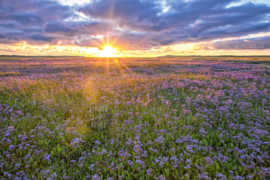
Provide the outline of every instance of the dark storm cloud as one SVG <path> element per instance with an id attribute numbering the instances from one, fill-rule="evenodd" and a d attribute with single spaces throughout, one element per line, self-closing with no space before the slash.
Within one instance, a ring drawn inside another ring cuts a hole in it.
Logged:
<path id="1" fill-rule="evenodd" d="M 218 38 L 235 37 L 253 33 L 269 31 L 269 22 L 262 22 L 269 19 L 267 16 L 270 12 L 270 8 L 264 4 L 255 4 L 250 2 L 236 6 L 234 6 L 227 8 L 230 3 L 239 2 L 235 0 L 196 0 L 190 1 L 168 0 L 162 5 L 159 1 L 135 0 L 125 1 L 127 0 L 104 0 L 102 1 L 96 1 L 78 9 L 82 12 L 86 14 L 102 20 L 109 20 L 113 19 L 121 27 L 146 33 L 141 37 L 145 38 L 144 43 L 155 42 L 149 44 L 168 45 L 181 42 L 196 42 Z M 162 8 L 168 8 L 170 10 L 162 12 Z M 128 40 L 128 35 L 125 36 Z"/>
<path id="2" fill-rule="evenodd" d="M 50 33 L 61 33 L 67 36 L 74 36 L 77 32 L 77 30 L 69 28 L 70 27 L 67 27 L 60 23 L 51 23 L 47 24 L 47 25 L 45 29 L 45 32 Z"/>
<path id="3" fill-rule="evenodd" d="M 58 1 L 50 0 L 25 0 L 21 1 L 15 0 L 1 0 L 0 3 L 0 7 L 1 11 L 0 20 L 3 19 L 7 20 L 15 18 L 21 19 L 20 18 L 19 16 L 31 16 L 38 18 L 40 18 L 46 22 L 51 21 L 58 20 L 62 20 L 74 15 L 74 11 L 72 7 L 61 5 Z"/>
<path id="4" fill-rule="evenodd" d="M 62 5 L 57 0 L 26 0 L 22 1 L 14 0 L 0 0 L 0 38 L 10 42 L 25 40 L 33 44 L 42 42 L 52 44 L 59 40 L 76 44 L 82 46 L 96 46 L 103 43 L 93 36 L 104 35 L 104 39 L 117 39 L 115 45 L 119 46 L 123 49 L 150 49 L 154 47 L 186 42 L 199 42 L 218 38 L 237 37 L 253 33 L 264 32 L 270 31 L 269 27 L 270 7 L 264 4 L 257 4 L 250 2 L 232 6 L 228 6 L 232 3 L 241 2 L 237 0 L 165 0 L 94 0 L 81 6 L 74 7 Z M 78 12 L 82 13 L 89 18 L 84 18 L 80 19 Z"/>
<path id="5" fill-rule="evenodd" d="M 24 29 L 20 29 L 23 31 L 27 33 L 42 33 L 43 31 L 43 29 L 35 28 L 28 28 Z"/>
<path id="6" fill-rule="evenodd" d="M 43 0 L 25 0 L 21 1 L 15 0 L 0 0 L 0 32 L 7 36 L 9 43 L 16 43 L 16 41 L 21 41 L 29 38 L 32 44 L 35 41 L 44 41 L 51 42 L 51 41 L 55 35 L 51 35 L 51 37 L 47 37 L 44 33 L 45 33 L 45 29 L 48 24 L 65 20 L 67 18 L 72 17 L 76 17 L 74 9 L 68 6 L 64 6 L 57 1 Z M 40 35 L 32 33 L 41 33 Z"/>
<path id="7" fill-rule="evenodd" d="M 146 19 L 150 21 L 157 19 L 156 16 L 161 10 L 161 8 L 157 0 L 102 0 L 100 1 L 94 1 L 84 6 L 85 7 L 80 7 L 79 10 L 80 11 L 95 18 L 116 20 L 118 19 L 122 20 L 131 21 L 135 19 L 140 21 Z"/>
<path id="8" fill-rule="evenodd" d="M 31 37 L 31 39 L 39 41 L 43 41 L 50 42 L 55 38 L 49 37 L 47 37 L 40 34 L 33 34 Z"/>
<path id="9" fill-rule="evenodd" d="M 209 49 L 210 46 L 212 49 L 221 50 L 249 50 L 253 49 L 257 50 L 270 49 L 270 37 L 268 36 L 264 37 L 252 38 L 247 39 L 243 39 L 227 41 L 221 41 L 210 44 L 200 46 L 201 49 Z"/>
<path id="10" fill-rule="evenodd" d="M 17 15 L 13 15 L 9 16 L 10 19 L 8 20 L 13 20 L 23 25 L 24 26 L 36 24 L 34 25 L 41 25 L 45 22 L 44 21 L 42 18 L 32 14 L 15 14 Z"/>

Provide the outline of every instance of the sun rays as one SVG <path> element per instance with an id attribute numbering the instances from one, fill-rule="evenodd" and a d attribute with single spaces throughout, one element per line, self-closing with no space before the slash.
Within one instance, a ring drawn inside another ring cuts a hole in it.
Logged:
<path id="1" fill-rule="evenodd" d="M 104 49 L 100 51 L 99 56 L 100 57 L 117 57 L 117 53 L 116 49 L 110 46 L 111 45 L 107 45 L 103 48 Z"/>

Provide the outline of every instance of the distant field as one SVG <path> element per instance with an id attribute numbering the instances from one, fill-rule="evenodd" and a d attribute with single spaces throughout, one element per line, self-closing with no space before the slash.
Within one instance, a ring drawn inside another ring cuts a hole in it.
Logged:
<path id="1" fill-rule="evenodd" d="M 103 179 L 150 180 L 155 179 L 162 180 L 215 179 L 219 180 L 232 179 L 236 180 L 257 179 L 270 179 L 270 57 L 187 57 L 163 58 L 121 58 L 45 57 L 0 57 L 0 179 Z"/>

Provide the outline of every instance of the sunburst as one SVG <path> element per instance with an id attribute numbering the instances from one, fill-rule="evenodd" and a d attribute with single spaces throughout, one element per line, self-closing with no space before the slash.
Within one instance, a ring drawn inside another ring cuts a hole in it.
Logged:
<path id="1" fill-rule="evenodd" d="M 117 56 L 116 52 L 117 53 L 116 49 L 109 45 L 107 45 L 103 48 L 104 49 L 100 51 L 99 56 L 100 57 L 117 57 Z"/>

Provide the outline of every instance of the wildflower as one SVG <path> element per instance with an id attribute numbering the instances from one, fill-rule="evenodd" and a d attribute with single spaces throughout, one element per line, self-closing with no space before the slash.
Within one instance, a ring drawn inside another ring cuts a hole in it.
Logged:
<path id="1" fill-rule="evenodd" d="M 48 160 L 49 161 L 50 160 L 50 156 L 52 156 L 46 153 L 43 157 L 44 160 Z"/>
<path id="2" fill-rule="evenodd" d="M 52 177 L 55 178 L 57 178 L 57 174 L 55 172 Z"/>
<path id="3" fill-rule="evenodd" d="M 161 144 L 163 143 L 164 139 L 162 136 L 160 136 L 154 140 L 156 141 L 154 142 L 157 142 Z"/>
<path id="4" fill-rule="evenodd" d="M 213 165 L 213 162 L 211 158 L 209 157 L 205 157 L 205 162 L 206 160 L 207 164 L 206 166 L 208 167 L 209 165 Z"/>
<path id="5" fill-rule="evenodd" d="M 160 180 L 166 180 L 165 176 L 164 178 L 163 175 L 158 176 L 160 177 L 156 177 L 153 179 Z"/>
<path id="6" fill-rule="evenodd" d="M 88 169 L 92 170 L 93 172 L 95 164 L 91 164 L 89 168 L 88 166 Z"/>
<path id="7" fill-rule="evenodd" d="M 206 180 L 210 180 L 210 176 L 209 178 L 208 173 L 204 172 L 206 173 L 200 174 L 199 174 L 198 178 L 199 180 L 203 179 Z"/>
<path id="8" fill-rule="evenodd" d="M 70 146 L 77 147 L 78 147 L 81 143 L 86 142 L 84 141 L 79 138 L 73 138 L 71 141 L 71 142 Z"/>
<path id="9" fill-rule="evenodd" d="M 151 168 L 147 170 L 146 171 L 148 176 L 150 176 L 152 171 L 152 168 Z"/>
<path id="10" fill-rule="evenodd" d="M 100 176 L 99 178 L 98 174 L 94 174 L 96 175 L 92 176 L 92 179 L 95 180 L 100 180 Z"/>
<path id="11" fill-rule="evenodd" d="M 9 126 L 8 129 L 10 131 L 14 131 L 14 126 Z"/>
<path id="12" fill-rule="evenodd" d="M 10 151 L 14 149 L 16 146 L 12 145 L 10 145 L 9 148 Z"/>
<path id="13" fill-rule="evenodd" d="M 128 159 L 127 164 L 132 167 L 133 167 L 133 162 L 129 160 Z"/>
<path id="14" fill-rule="evenodd" d="M 118 154 L 120 156 L 124 156 L 125 154 L 125 152 L 123 151 L 119 151 Z"/>
<path id="15" fill-rule="evenodd" d="M 141 147 L 139 145 L 135 145 L 133 149 L 135 152 L 136 153 L 140 153 L 140 151 L 142 151 Z"/>
<path id="16" fill-rule="evenodd" d="M 208 133 L 203 129 L 205 128 L 202 128 L 198 131 L 204 135 Z"/>
<path id="17" fill-rule="evenodd" d="M 244 180 L 244 178 L 240 176 L 236 176 L 231 178 L 234 180 Z"/>
<path id="18" fill-rule="evenodd" d="M 218 180 L 226 180 L 226 176 L 220 173 L 216 173 L 216 177 L 220 179 Z"/>

